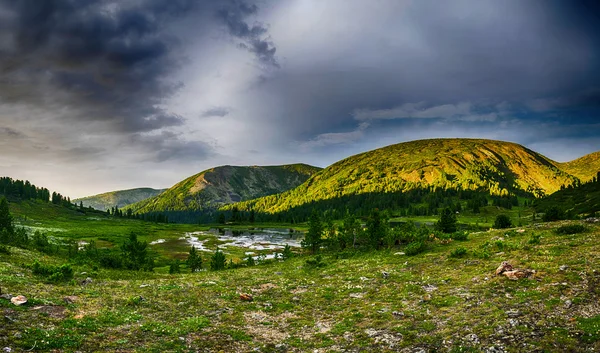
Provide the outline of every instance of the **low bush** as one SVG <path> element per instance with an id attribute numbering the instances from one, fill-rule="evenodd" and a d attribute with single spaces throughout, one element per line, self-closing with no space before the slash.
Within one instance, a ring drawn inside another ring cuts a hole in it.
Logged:
<path id="1" fill-rule="evenodd" d="M 528 244 L 534 245 L 538 245 L 542 242 L 540 241 L 541 235 L 539 234 L 533 234 L 529 240 L 528 239 Z"/>
<path id="2" fill-rule="evenodd" d="M 412 242 L 407 245 L 405 249 L 405 254 L 409 256 L 413 256 L 423 252 L 427 249 L 426 248 L 425 243 L 421 241 L 415 241 L 417 242 Z"/>
<path id="3" fill-rule="evenodd" d="M 56 283 L 71 280 L 74 273 L 72 267 L 68 264 L 64 264 L 60 266 L 46 265 L 40 263 L 37 261 L 31 265 L 32 273 L 39 276 L 45 277 L 48 282 Z"/>
<path id="4" fill-rule="evenodd" d="M 323 260 L 322 256 L 321 255 L 317 255 L 315 258 L 307 259 L 305 262 L 306 267 L 313 268 L 320 268 L 326 266 L 326 264 Z"/>
<path id="5" fill-rule="evenodd" d="M 455 249 L 450 253 L 450 257 L 457 258 L 459 258 L 464 256 L 468 253 L 467 249 L 461 246 Z"/>
<path id="6" fill-rule="evenodd" d="M 500 214 L 496 216 L 493 228 L 498 229 L 502 229 L 511 228 L 512 224 L 511 220 L 507 215 L 503 214 Z"/>
<path id="7" fill-rule="evenodd" d="M 454 240 L 460 241 L 464 241 L 468 240 L 468 237 L 469 233 L 465 231 L 458 231 L 460 232 L 456 232 L 452 233 L 451 238 Z"/>
<path id="8" fill-rule="evenodd" d="M 565 225 L 558 228 L 555 231 L 556 234 L 563 235 L 576 234 L 585 232 L 587 229 L 583 225 L 577 224 L 572 224 L 570 225 Z"/>

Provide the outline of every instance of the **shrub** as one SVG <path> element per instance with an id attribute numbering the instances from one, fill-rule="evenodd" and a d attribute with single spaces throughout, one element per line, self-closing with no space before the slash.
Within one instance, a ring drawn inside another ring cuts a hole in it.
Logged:
<path id="1" fill-rule="evenodd" d="M 546 222 L 562 220 L 566 218 L 566 214 L 563 210 L 556 206 L 550 206 L 552 207 L 548 208 L 542 218 L 542 220 Z"/>
<path id="2" fill-rule="evenodd" d="M 451 234 L 451 239 L 459 241 L 464 241 L 468 240 L 468 237 L 469 233 L 465 231 L 461 232 L 455 232 Z"/>
<path id="3" fill-rule="evenodd" d="M 0 254 L 3 254 L 10 255 L 10 251 L 8 247 L 4 245 L 0 245 Z"/>
<path id="4" fill-rule="evenodd" d="M 321 255 L 317 255 L 316 257 L 311 259 L 307 259 L 304 264 L 308 267 L 316 268 L 320 268 L 326 266 L 326 264 L 323 260 Z"/>
<path id="5" fill-rule="evenodd" d="M 281 254 L 283 260 L 286 260 L 292 257 L 293 255 L 293 253 L 289 244 L 285 244 L 287 245 L 285 246 L 282 253 Z"/>
<path id="6" fill-rule="evenodd" d="M 457 231 L 457 220 L 455 212 L 451 208 L 447 208 L 441 213 L 439 221 L 436 224 L 436 228 L 441 231 L 445 233 L 452 233 Z"/>
<path id="7" fill-rule="evenodd" d="M 254 258 L 251 253 L 249 253 L 245 261 L 247 266 L 254 266 L 256 263 L 254 259 Z"/>
<path id="8" fill-rule="evenodd" d="M 116 254 L 108 252 L 104 252 L 100 254 L 99 255 L 98 259 L 100 266 L 101 266 L 105 268 L 118 269 L 124 268 L 123 267 L 123 262 L 121 257 Z"/>
<path id="9" fill-rule="evenodd" d="M 217 248 L 215 252 L 211 257 L 211 261 L 210 266 L 211 270 L 215 271 L 217 270 L 221 270 L 225 269 L 226 265 L 226 260 L 225 256 L 223 252 Z"/>
<path id="10" fill-rule="evenodd" d="M 461 246 L 455 249 L 450 253 L 450 257 L 457 258 L 459 258 L 464 256 L 468 253 L 467 249 Z"/>
<path id="11" fill-rule="evenodd" d="M 40 264 L 37 260 L 31 266 L 33 274 L 45 277 L 47 281 L 55 283 L 63 281 L 67 281 L 73 278 L 73 270 L 71 266 L 67 264 L 64 264 L 58 267 L 56 266 Z"/>
<path id="12" fill-rule="evenodd" d="M 542 242 L 540 241 L 541 235 L 539 234 L 533 234 L 529 240 L 528 239 L 528 244 L 537 245 L 538 245 Z"/>
<path id="13" fill-rule="evenodd" d="M 180 265 L 180 261 L 177 259 L 171 263 L 169 267 L 169 273 L 172 274 L 181 273 Z"/>
<path id="14" fill-rule="evenodd" d="M 576 234 L 584 232 L 588 229 L 582 225 L 578 224 L 572 224 L 570 225 L 565 225 L 558 228 L 555 231 L 556 234 L 563 235 Z"/>
<path id="15" fill-rule="evenodd" d="M 415 241 L 417 242 L 412 242 L 407 245 L 405 249 L 405 254 L 409 256 L 413 256 L 423 252 L 427 249 L 426 248 L 425 243 L 421 241 Z"/>
<path id="16" fill-rule="evenodd" d="M 493 228 L 498 229 L 502 229 L 511 228 L 512 224 L 511 220 L 507 215 L 503 214 L 500 214 L 496 216 Z"/>

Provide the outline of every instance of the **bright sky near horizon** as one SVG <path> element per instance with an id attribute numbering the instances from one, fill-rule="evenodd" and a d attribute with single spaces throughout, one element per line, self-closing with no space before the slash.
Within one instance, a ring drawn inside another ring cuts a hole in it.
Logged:
<path id="1" fill-rule="evenodd" d="M 220 165 L 270 165 L 302 162 L 324 167 L 344 157 L 386 145 L 424 138 L 447 137 L 478 137 L 516 142 L 558 161 L 567 161 L 600 149 L 600 6 L 596 1 L 392 0 L 212 0 L 208 1 L 178 0 L 0 0 L 0 175 L 27 180 L 74 198 L 115 190 L 139 187 L 165 188 L 201 170 Z"/>

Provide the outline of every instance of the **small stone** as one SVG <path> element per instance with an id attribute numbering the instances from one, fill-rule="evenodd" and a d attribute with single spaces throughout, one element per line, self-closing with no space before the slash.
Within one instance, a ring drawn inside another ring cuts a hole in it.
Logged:
<path id="1" fill-rule="evenodd" d="M 487 353 L 505 353 L 505 350 L 500 347 L 496 346 L 492 346 L 485 348 L 484 352 Z"/>
<path id="2" fill-rule="evenodd" d="M 300 302 L 300 298 L 296 296 L 294 296 L 293 298 L 292 296 L 292 301 L 298 302 L 299 300 Z"/>
<path id="3" fill-rule="evenodd" d="M 81 272 L 80 275 L 87 275 L 87 272 Z"/>
<path id="4" fill-rule="evenodd" d="M 398 252 L 394 253 L 394 255 L 405 255 L 405 253 L 403 252 Z"/>
<path id="5" fill-rule="evenodd" d="M 470 333 L 472 334 L 468 334 L 465 338 L 467 338 L 465 339 L 472 343 L 477 344 L 479 343 L 479 339 L 477 335 L 473 333 Z"/>
<path id="6" fill-rule="evenodd" d="M 508 262 L 507 261 L 503 261 L 499 267 L 497 268 L 495 272 L 496 276 L 502 274 L 507 271 L 511 271 L 513 270 L 513 266 Z"/>
<path id="7" fill-rule="evenodd" d="M 185 342 L 185 337 L 178 337 L 179 340 L 183 342 Z"/>
<path id="8" fill-rule="evenodd" d="M 11 299 L 11 303 L 12 303 L 17 306 L 19 306 L 27 303 L 28 300 L 27 299 L 25 296 L 20 295 L 12 298 Z"/>
<path id="9" fill-rule="evenodd" d="M 150 284 L 142 284 L 138 287 L 141 288 L 145 288 L 150 286 Z"/>
<path id="10" fill-rule="evenodd" d="M 385 271 L 382 271 L 381 273 L 384 279 L 385 277 L 385 279 L 389 278 L 389 273 Z"/>
<path id="11" fill-rule="evenodd" d="M 365 277 L 360 277 L 359 279 L 362 281 L 369 281 L 372 279 Z"/>
<path id="12" fill-rule="evenodd" d="M 521 312 L 520 311 L 516 309 L 514 309 L 506 311 L 506 315 L 511 318 L 513 318 L 521 316 Z"/>
<path id="13" fill-rule="evenodd" d="M 67 296 L 62 299 L 68 304 L 73 304 L 79 300 L 80 299 L 76 296 Z"/>
<path id="14" fill-rule="evenodd" d="M 512 318 L 508 320 L 509 323 L 511 327 L 515 327 L 519 325 L 519 321 L 516 319 Z"/>
<path id="15" fill-rule="evenodd" d="M 350 293 L 349 296 L 350 298 L 354 298 L 359 299 L 364 297 L 364 293 Z"/>
<path id="16" fill-rule="evenodd" d="M 0 298 L 3 299 L 7 300 L 11 300 L 13 296 L 9 294 L 2 294 L 1 296 L 0 294 Z"/>
<path id="17" fill-rule="evenodd" d="M 569 267 L 566 265 L 561 265 L 559 268 L 560 271 L 566 271 Z"/>
<path id="18" fill-rule="evenodd" d="M 393 311 L 392 313 L 392 317 L 393 316 L 397 318 L 402 317 L 405 315 L 403 312 L 399 311 Z"/>
<path id="19" fill-rule="evenodd" d="M 240 295 L 240 300 L 245 301 L 253 301 L 253 296 L 250 294 L 243 293 L 241 294 Z"/>
<path id="20" fill-rule="evenodd" d="M 10 347 L 4 347 L 3 350 L 3 352 L 9 353 L 13 351 L 12 350 Z"/>
<path id="21" fill-rule="evenodd" d="M 570 300 L 566 300 L 565 303 L 565 308 L 569 309 L 570 308 L 572 307 L 572 301 Z"/>
<path id="22" fill-rule="evenodd" d="M 87 285 L 92 283 L 94 281 L 89 277 L 88 277 L 82 281 L 81 282 L 82 285 Z"/>

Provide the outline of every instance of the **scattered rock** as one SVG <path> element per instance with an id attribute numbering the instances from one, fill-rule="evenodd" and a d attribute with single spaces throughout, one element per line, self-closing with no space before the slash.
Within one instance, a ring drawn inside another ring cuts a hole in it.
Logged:
<path id="1" fill-rule="evenodd" d="M 393 316 L 397 318 L 403 317 L 405 315 L 404 312 L 394 311 L 392 312 L 392 316 Z"/>
<path id="2" fill-rule="evenodd" d="M 81 272 L 80 275 L 87 275 L 87 272 Z"/>
<path id="3" fill-rule="evenodd" d="M 141 288 L 145 288 L 150 286 L 150 284 L 142 284 L 138 287 Z"/>
<path id="4" fill-rule="evenodd" d="M 389 277 L 389 273 L 385 271 L 382 271 L 381 273 L 383 277 L 383 278 L 388 279 Z"/>
<path id="5" fill-rule="evenodd" d="M 519 229 L 515 231 L 518 233 L 524 233 L 525 231 L 525 229 Z"/>
<path id="6" fill-rule="evenodd" d="M 571 300 L 566 300 L 565 303 L 565 308 L 569 309 L 570 308 L 571 308 L 573 303 L 572 302 Z"/>
<path id="7" fill-rule="evenodd" d="M 374 339 L 374 344 L 382 344 L 388 346 L 389 348 L 393 348 L 402 340 L 402 336 L 399 334 L 394 335 L 390 333 L 383 330 L 368 329 L 364 331 L 370 338 Z"/>
<path id="8" fill-rule="evenodd" d="M 62 299 L 68 304 L 73 304 L 79 300 L 80 299 L 76 296 L 67 296 Z"/>
<path id="9" fill-rule="evenodd" d="M 3 299 L 7 300 L 11 300 L 13 296 L 9 294 L 2 294 L 1 296 L 0 294 L 0 298 Z"/>
<path id="10" fill-rule="evenodd" d="M 247 302 L 253 301 L 253 296 L 251 294 L 247 294 L 244 293 L 240 294 L 240 300 L 245 301 L 249 301 Z"/>
<path id="11" fill-rule="evenodd" d="M 569 267 L 566 265 L 561 265 L 559 268 L 560 271 L 566 271 Z"/>
<path id="12" fill-rule="evenodd" d="M 513 270 L 513 266 L 508 262 L 507 261 L 503 261 L 499 267 L 497 268 L 495 272 L 496 276 L 500 275 L 505 272 L 507 271 L 511 271 Z"/>
<path id="13" fill-rule="evenodd" d="M 535 271 L 534 270 L 526 269 L 515 269 L 517 270 L 503 272 L 503 275 L 512 280 L 516 280 L 524 278 L 528 278 L 534 275 Z"/>
<path id="14" fill-rule="evenodd" d="M 94 281 L 89 277 L 87 277 L 87 278 L 82 281 L 81 280 L 81 285 L 87 285 L 92 283 Z"/>
<path id="15" fill-rule="evenodd" d="M 315 325 L 319 333 L 326 333 L 330 331 L 331 329 L 331 324 L 326 322 L 317 322 Z"/>
<path id="16" fill-rule="evenodd" d="M 515 327 L 519 325 L 519 320 L 512 318 L 511 317 L 508 321 L 511 327 Z"/>
<path id="17" fill-rule="evenodd" d="M 513 318 L 521 316 L 521 312 L 520 311 L 516 309 L 514 309 L 506 311 L 506 315 L 511 318 Z"/>
<path id="18" fill-rule="evenodd" d="M 293 298 L 292 296 L 292 301 L 296 302 L 300 301 L 300 298 L 296 296 L 294 296 Z"/>
<path id="19" fill-rule="evenodd" d="M 8 353 L 12 352 L 12 349 L 9 347 L 4 347 L 2 351 Z"/>
<path id="20" fill-rule="evenodd" d="M 405 255 L 405 253 L 403 252 L 398 252 L 394 253 L 394 255 Z"/>
<path id="21" fill-rule="evenodd" d="M 19 306 L 27 303 L 28 300 L 27 299 L 25 296 L 20 295 L 15 297 L 14 297 L 10 299 L 12 304 Z"/>
<path id="22" fill-rule="evenodd" d="M 421 287 L 428 293 L 432 293 L 431 292 L 438 290 L 438 287 L 437 287 L 433 285 L 426 285 Z"/>
<path id="23" fill-rule="evenodd" d="M 365 277 L 360 277 L 359 279 L 362 281 L 369 281 L 372 279 Z"/>
<path id="24" fill-rule="evenodd" d="M 503 261 L 500 266 L 496 269 L 495 276 L 503 275 L 512 280 L 517 280 L 523 278 L 529 278 L 535 274 L 535 270 L 525 269 L 515 269 L 508 261 Z"/>
<path id="25" fill-rule="evenodd" d="M 477 335 L 473 333 L 469 334 L 464 338 L 468 341 L 474 344 L 479 344 L 479 339 Z"/>
<path id="26" fill-rule="evenodd" d="M 350 293 L 349 296 L 350 298 L 354 298 L 359 299 L 364 297 L 364 293 Z"/>
<path id="27" fill-rule="evenodd" d="M 492 346 L 485 348 L 484 352 L 487 353 L 505 353 L 505 350 L 502 348 L 498 346 Z"/>

